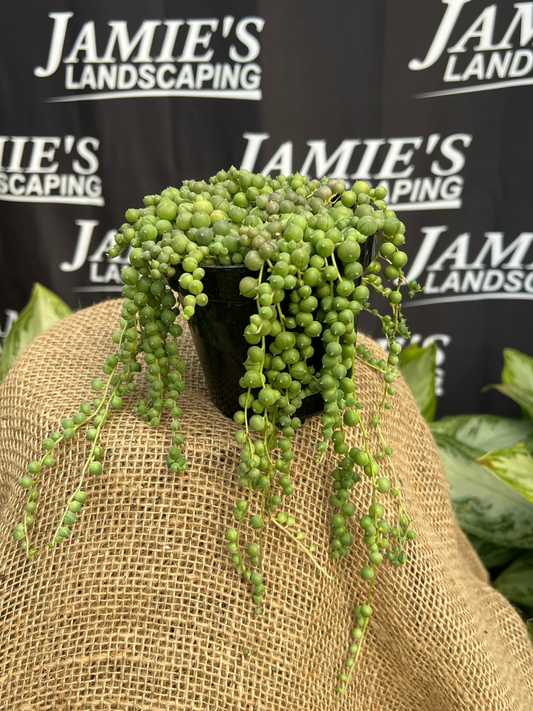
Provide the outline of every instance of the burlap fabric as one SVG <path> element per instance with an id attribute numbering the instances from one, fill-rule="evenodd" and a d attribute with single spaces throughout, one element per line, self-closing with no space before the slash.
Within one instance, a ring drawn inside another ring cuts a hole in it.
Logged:
<path id="1" fill-rule="evenodd" d="M 385 564 L 379 572 L 371 631 L 349 693 L 339 706 L 334 688 L 348 645 L 354 604 L 361 603 L 367 586 L 358 573 L 365 558 L 362 545 L 355 545 L 348 559 L 337 563 L 327 559 L 331 459 L 317 467 L 314 457 L 320 418 L 309 420 L 296 436 L 293 508 L 300 528 L 317 544 L 319 558 L 336 578 L 329 582 L 290 541 L 270 526 L 267 532 L 265 613 L 254 619 L 250 589 L 237 578 L 223 541 L 238 490 L 235 471 L 238 449 L 232 438 L 236 426 L 211 406 L 188 334 L 183 336 L 187 388 L 181 400 L 189 470 L 174 476 L 165 466 L 169 429 L 151 430 L 126 406 L 104 435 L 104 475 L 87 482 L 88 499 L 72 539 L 48 553 L 46 545 L 56 527 L 58 513 L 72 487 L 88 444 L 82 437 L 62 450 L 58 466 L 45 477 L 34 536 L 42 554 L 29 564 L 10 535 L 21 517 L 24 496 L 18 484 L 28 461 L 39 455 L 41 441 L 91 396 L 89 385 L 112 347 L 110 336 L 121 318 L 116 300 L 79 312 L 35 340 L 9 372 L 0 392 L 0 514 L 2 598 L 0 649 L 0 709 L 7 711 L 179 710 L 278 711 L 325 711 L 341 708 L 351 711 L 530 711 L 533 706 L 533 654 L 525 628 L 511 606 L 489 586 L 484 569 L 454 521 L 445 475 L 429 432 L 404 384 L 399 383 L 394 409 L 383 417 L 384 434 L 394 451 L 406 501 L 419 531 L 408 566 L 398 571 Z M 359 389 L 371 411 L 382 392 L 374 371 L 358 365 Z M 368 502 L 368 482 L 362 482 L 354 498 L 360 516 Z"/>

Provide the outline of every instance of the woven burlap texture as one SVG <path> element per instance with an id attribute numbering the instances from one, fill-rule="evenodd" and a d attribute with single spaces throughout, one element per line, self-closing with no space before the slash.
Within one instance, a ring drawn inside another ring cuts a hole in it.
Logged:
<path id="1" fill-rule="evenodd" d="M 321 418 L 309 419 L 295 437 L 294 495 L 287 507 L 335 580 L 328 580 L 293 543 L 271 525 L 266 530 L 264 615 L 254 618 L 250 589 L 235 573 L 223 538 L 240 491 L 237 482 L 238 447 L 233 438 L 236 426 L 211 405 L 187 328 L 181 340 L 187 388 L 180 400 L 188 471 L 173 475 L 164 463 L 171 438 L 169 427 L 150 429 L 133 411 L 137 393 L 116 413 L 102 435 L 104 474 L 86 482 L 88 499 L 70 540 L 48 552 L 46 545 L 56 528 L 65 499 L 74 488 L 89 444 L 82 436 L 60 449 L 57 466 L 44 475 L 33 539 L 41 554 L 29 564 L 10 534 L 24 511 L 24 495 L 18 484 L 30 460 L 43 455 L 40 443 L 84 402 L 92 399 L 90 383 L 113 348 L 111 337 L 120 320 L 120 301 L 110 301 L 75 314 L 35 340 L 12 367 L 0 390 L 0 571 L 3 592 L 0 622 L 0 710 L 5 711 L 165 711 L 172 709 L 192 711 L 327 711 L 341 708 L 347 711 L 530 711 L 533 706 L 533 656 L 526 630 L 513 608 L 489 586 L 486 572 L 454 520 L 445 475 L 431 436 L 405 384 L 399 382 L 393 408 L 381 418 L 385 438 L 393 450 L 406 504 L 416 522 L 417 536 L 408 565 L 398 571 L 387 564 L 380 567 L 371 630 L 349 691 L 340 706 L 334 690 L 350 640 L 354 605 L 363 602 L 368 584 L 359 578 L 366 557 L 355 520 L 369 509 L 369 487 L 366 478 L 351 495 L 357 511 L 352 526 L 356 541 L 348 558 L 334 563 L 328 557 L 332 456 L 319 465 L 314 460 Z M 373 369 L 357 364 L 358 390 L 370 414 L 382 397 L 382 382 Z M 359 340 L 378 352 L 378 346 L 362 336 Z M 357 431 L 350 443 L 362 445 Z"/>

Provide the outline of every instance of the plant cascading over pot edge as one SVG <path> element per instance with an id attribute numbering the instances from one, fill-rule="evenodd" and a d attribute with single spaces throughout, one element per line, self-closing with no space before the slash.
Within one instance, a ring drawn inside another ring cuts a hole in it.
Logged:
<path id="1" fill-rule="evenodd" d="M 263 530 L 274 526 L 311 558 L 322 574 L 331 577 L 314 555 L 315 549 L 296 528 L 297 512 L 291 511 L 293 439 L 307 414 L 323 410 L 321 435 L 316 452 L 317 464 L 332 449 L 337 461 L 332 476 L 330 556 L 342 560 L 355 541 L 354 508 L 350 492 L 365 475 L 372 485 L 368 509 L 358 523 L 369 557 L 360 574 L 368 584 L 366 596 L 355 608 L 351 642 L 336 690 L 343 695 L 362 649 L 373 613 L 372 599 L 378 568 L 387 561 L 397 568 L 407 562 L 406 546 L 415 536 L 411 518 L 404 506 L 394 466 L 394 454 L 383 438 L 379 419 L 392 407 L 400 348 L 395 336 L 410 337 L 400 306 L 405 291 L 412 297 L 422 289 L 417 282 L 405 282 L 405 226 L 385 204 L 386 190 L 357 180 L 349 190 L 343 179 L 311 180 L 301 175 L 269 177 L 232 168 L 204 181 L 185 181 L 180 189 L 170 188 L 144 198 L 144 209 L 130 209 L 108 256 L 115 257 L 128 249 L 131 266 L 122 271 L 124 301 L 120 329 L 112 335 L 117 351 L 107 357 L 102 376 L 91 383 L 96 396 L 92 403 L 85 403 L 43 442 L 44 457 L 31 463 L 20 483 L 27 496 L 23 518 L 12 534 L 31 560 L 38 553 L 29 536 L 39 507 L 39 482 L 46 468 L 54 466 L 64 440 L 73 439 L 82 428 L 90 445 L 88 458 L 80 464 L 80 480 L 58 516 L 58 527 L 48 546 L 52 548 L 70 537 L 87 499 L 87 477 L 103 474 L 101 429 L 111 426 L 113 411 L 130 406 L 136 376 L 145 364 L 149 395 L 139 401 L 134 410 L 153 428 L 159 425 L 168 409 L 173 442 L 166 459 L 171 472 L 178 474 L 186 468 L 180 420 L 179 396 L 185 387 L 178 341 L 183 329 L 176 321 L 181 307 L 172 289 L 179 291 L 183 316 L 197 331 L 203 307 L 209 308 L 209 283 L 227 268 L 243 272 L 232 297 L 240 310 L 245 299 L 252 307 L 240 335 L 244 355 L 236 361 L 238 389 L 229 397 L 239 403 L 233 417 L 239 427 L 234 438 L 241 448 L 237 473 L 242 495 L 233 508 L 234 526 L 226 531 L 226 544 L 238 577 L 250 587 L 257 615 L 265 595 Z M 364 393 L 359 393 L 353 371 L 356 359 L 382 374 L 383 396 L 379 408 L 363 423 Z M 378 358 L 357 341 L 357 318 L 364 311 L 378 319 L 389 346 L 388 360 Z M 359 427 L 365 447 L 348 447 L 345 429 Z M 371 449 L 368 427 L 374 428 L 382 447 L 376 452 Z"/>

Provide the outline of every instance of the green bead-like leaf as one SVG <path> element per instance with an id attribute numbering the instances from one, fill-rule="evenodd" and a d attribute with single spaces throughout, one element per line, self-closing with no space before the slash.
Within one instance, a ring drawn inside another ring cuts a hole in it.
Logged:
<path id="1" fill-rule="evenodd" d="M 436 344 L 432 343 L 423 349 L 414 344 L 405 348 L 399 356 L 399 366 L 403 377 L 407 383 L 414 397 L 423 416 L 427 422 L 432 422 L 435 416 L 437 400 L 435 389 L 436 357 L 437 351 Z"/>

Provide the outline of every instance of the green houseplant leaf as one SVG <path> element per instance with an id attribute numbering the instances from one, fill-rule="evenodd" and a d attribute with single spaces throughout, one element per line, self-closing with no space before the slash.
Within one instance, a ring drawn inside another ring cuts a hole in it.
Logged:
<path id="1" fill-rule="evenodd" d="M 519 404 L 522 409 L 524 415 L 530 419 L 533 419 L 533 390 L 525 390 L 522 386 L 512 385 L 497 384 L 488 387 L 497 390 Z"/>
<path id="2" fill-rule="evenodd" d="M 401 373 L 408 385 L 426 422 L 432 422 L 435 416 L 437 401 L 435 390 L 436 357 L 437 351 L 436 344 L 432 343 L 423 349 L 414 344 L 407 346 L 399 356 L 399 365 Z"/>
<path id="3" fill-rule="evenodd" d="M 532 439 L 533 426 L 530 422 L 480 415 L 454 417 L 430 424 L 445 466 L 455 511 L 459 523 L 465 531 L 500 546 L 533 549 L 533 504 L 486 469 L 474 461 L 484 455 L 490 449 L 504 449 Z"/>
<path id="4" fill-rule="evenodd" d="M 533 358 L 513 349 L 504 349 L 504 367 L 502 371 L 502 383 L 506 385 L 516 386 L 526 390 L 533 391 Z"/>
<path id="5" fill-rule="evenodd" d="M 533 608 L 533 552 L 526 552 L 519 557 L 512 563 L 498 576 L 494 582 L 494 587 L 507 598 L 515 603 L 529 608 Z"/>
<path id="6" fill-rule="evenodd" d="M 485 567 L 489 570 L 493 568 L 499 568 L 508 564 L 519 556 L 523 551 L 518 548 L 510 548 L 496 545 L 490 542 L 473 535 L 469 534 L 468 538 Z"/>
<path id="7" fill-rule="evenodd" d="M 533 420 L 533 358 L 513 349 L 504 349 L 504 367 L 502 371 L 502 383 L 488 386 L 484 389 L 496 389 L 519 404 L 525 417 Z"/>
<path id="8" fill-rule="evenodd" d="M 530 501 L 533 502 L 533 460 L 527 448 L 524 444 L 518 444 L 513 447 L 497 451 L 490 452 L 475 460 L 476 463 L 484 467 L 493 473 L 499 479 Z"/>
<path id="9" fill-rule="evenodd" d="M 524 443 L 530 450 L 533 446 L 533 423 L 519 420 L 491 415 L 462 415 L 446 418 L 430 424 L 430 428 L 436 439 L 451 437 L 465 447 L 469 447 L 474 455 L 472 460 L 492 450 L 497 450 L 515 446 L 517 444 Z"/>
<path id="10" fill-rule="evenodd" d="M 0 360 L 0 383 L 3 378 L 17 357 L 35 337 L 56 323 L 72 313 L 71 309 L 55 294 L 36 282 L 33 288 L 29 302 L 20 314 L 10 331 L 4 343 Z"/>

